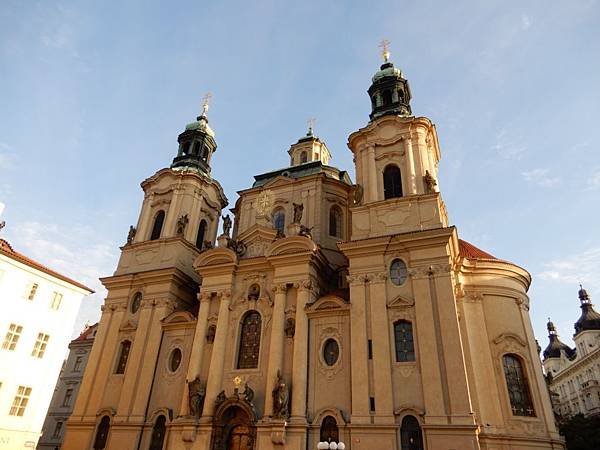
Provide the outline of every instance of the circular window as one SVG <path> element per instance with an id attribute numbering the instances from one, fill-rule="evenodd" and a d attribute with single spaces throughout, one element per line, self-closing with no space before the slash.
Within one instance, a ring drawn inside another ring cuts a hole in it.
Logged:
<path id="1" fill-rule="evenodd" d="M 397 285 L 401 285 L 406 281 L 408 274 L 407 267 L 405 263 L 400 259 L 396 259 L 391 263 L 390 270 L 390 278 L 393 284 Z"/>
<path id="2" fill-rule="evenodd" d="M 337 361 L 339 357 L 339 347 L 338 343 L 335 339 L 329 338 L 325 343 L 323 349 L 323 356 L 325 361 L 328 366 L 333 366 Z"/>
<path id="3" fill-rule="evenodd" d="M 178 347 L 171 352 L 169 363 L 169 367 L 172 372 L 175 372 L 179 367 L 181 363 L 182 356 L 182 352 Z"/>
<path id="4" fill-rule="evenodd" d="M 131 311 L 134 315 L 139 309 L 141 304 L 142 297 L 142 293 L 141 292 L 137 292 L 134 296 L 131 303 Z"/>

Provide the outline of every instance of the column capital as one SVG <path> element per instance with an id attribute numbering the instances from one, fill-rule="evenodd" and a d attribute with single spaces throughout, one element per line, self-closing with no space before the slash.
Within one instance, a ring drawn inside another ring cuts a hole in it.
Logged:
<path id="1" fill-rule="evenodd" d="M 386 271 L 381 271 L 383 272 L 376 272 L 368 275 L 368 280 L 371 284 L 375 284 L 384 283 L 388 279 L 388 275 Z"/>
<path id="2" fill-rule="evenodd" d="M 200 303 L 202 303 L 209 302 L 212 297 L 212 292 L 200 292 L 197 294 L 197 298 Z"/>
<path id="3" fill-rule="evenodd" d="M 272 288 L 271 288 L 274 294 L 284 293 L 287 291 L 288 287 L 287 288 L 287 283 L 275 283 L 277 284 L 273 284 Z"/>
<path id="4" fill-rule="evenodd" d="M 355 286 L 364 285 L 369 278 L 368 275 L 364 274 L 350 274 L 346 277 L 348 284 L 349 282 L 350 286 Z"/>
<path id="5" fill-rule="evenodd" d="M 312 291 L 314 288 L 314 286 L 311 280 L 304 280 L 298 283 L 298 289 L 300 292 L 307 291 Z"/>
<path id="6" fill-rule="evenodd" d="M 224 290 L 217 291 L 217 297 L 221 300 L 229 301 L 231 298 L 231 289 L 222 289 Z"/>

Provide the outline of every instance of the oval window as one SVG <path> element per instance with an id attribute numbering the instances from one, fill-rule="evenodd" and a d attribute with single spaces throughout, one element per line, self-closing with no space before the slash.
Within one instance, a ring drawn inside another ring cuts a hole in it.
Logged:
<path id="1" fill-rule="evenodd" d="M 182 357 L 182 353 L 180 349 L 176 347 L 171 353 L 169 365 L 171 371 L 174 372 L 179 368 L 181 361 Z"/>
<path id="2" fill-rule="evenodd" d="M 402 285 L 406 281 L 408 273 L 406 264 L 400 259 L 395 259 L 392 263 L 390 267 L 390 278 L 393 284 L 398 285 Z"/>
<path id="3" fill-rule="evenodd" d="M 328 366 L 333 366 L 337 361 L 339 357 L 339 347 L 338 343 L 335 339 L 329 338 L 325 343 L 323 349 L 323 356 L 325 361 Z"/>
<path id="4" fill-rule="evenodd" d="M 142 293 L 141 292 L 137 292 L 134 296 L 131 303 L 131 311 L 134 315 L 139 309 L 141 304 L 142 297 Z"/>

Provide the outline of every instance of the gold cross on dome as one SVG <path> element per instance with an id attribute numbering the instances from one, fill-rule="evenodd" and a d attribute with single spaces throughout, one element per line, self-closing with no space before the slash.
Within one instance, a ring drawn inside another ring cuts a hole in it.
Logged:
<path id="1" fill-rule="evenodd" d="M 389 49 L 390 41 L 386 39 L 384 39 L 380 42 L 379 47 L 382 48 L 382 55 L 385 63 L 389 61 L 390 54 Z"/>
<path id="2" fill-rule="evenodd" d="M 209 108 L 210 101 L 212 97 L 212 93 L 211 92 L 207 92 L 203 98 L 202 111 L 202 115 L 204 115 L 205 116 Z"/>
<path id="3" fill-rule="evenodd" d="M 312 134 L 316 122 L 316 118 L 312 117 L 314 118 L 309 118 L 307 121 L 308 129 L 308 133 L 311 134 Z"/>

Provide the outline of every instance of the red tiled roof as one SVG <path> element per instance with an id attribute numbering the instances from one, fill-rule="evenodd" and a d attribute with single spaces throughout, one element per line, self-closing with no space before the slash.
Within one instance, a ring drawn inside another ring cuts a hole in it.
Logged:
<path id="1" fill-rule="evenodd" d="M 19 262 L 43 272 L 89 292 L 90 293 L 94 293 L 94 291 L 88 287 L 49 268 L 33 260 L 18 252 L 16 252 L 6 240 L 0 238 L 0 254 L 4 255 Z"/>
<path id="2" fill-rule="evenodd" d="M 472 244 L 459 238 L 459 255 L 468 259 L 478 259 L 499 260 L 496 257 L 478 248 Z"/>
<path id="3" fill-rule="evenodd" d="M 94 324 L 86 327 L 77 338 L 76 338 L 71 342 L 78 342 L 83 341 L 89 338 L 90 336 L 97 327 L 99 323 Z"/>

